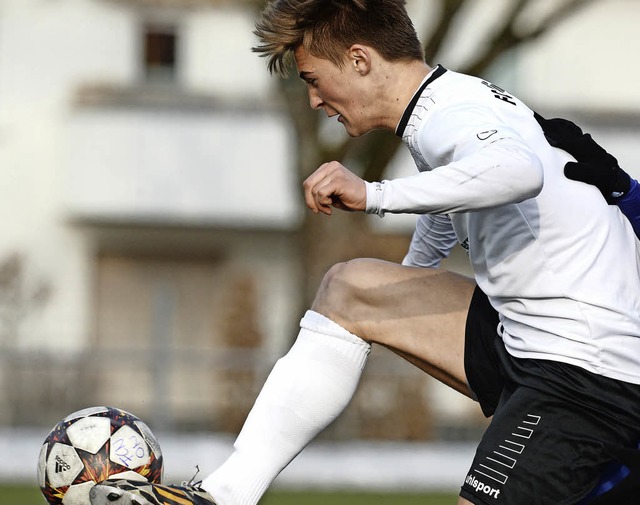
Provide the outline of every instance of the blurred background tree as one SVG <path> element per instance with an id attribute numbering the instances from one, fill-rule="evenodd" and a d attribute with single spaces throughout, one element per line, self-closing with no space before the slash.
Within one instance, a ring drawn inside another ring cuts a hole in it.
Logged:
<path id="1" fill-rule="evenodd" d="M 27 270 L 26 259 L 24 255 L 13 252 L 0 260 L 0 348 L 12 348 L 19 347 L 24 325 L 29 315 L 36 311 L 41 310 L 51 296 L 51 286 L 46 282 L 40 279 L 33 279 Z"/>

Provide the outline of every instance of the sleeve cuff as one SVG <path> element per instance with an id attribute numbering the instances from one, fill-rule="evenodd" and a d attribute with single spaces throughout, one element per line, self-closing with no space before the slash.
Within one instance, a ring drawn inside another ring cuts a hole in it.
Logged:
<path id="1" fill-rule="evenodd" d="M 376 214 L 383 218 L 385 212 L 382 208 L 382 198 L 386 185 L 386 181 L 378 182 L 365 182 L 366 188 L 366 203 L 365 212 L 369 214 Z"/>

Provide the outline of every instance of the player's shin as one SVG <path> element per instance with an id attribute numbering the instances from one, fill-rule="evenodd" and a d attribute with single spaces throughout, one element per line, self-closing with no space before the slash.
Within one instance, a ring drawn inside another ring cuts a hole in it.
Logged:
<path id="1" fill-rule="evenodd" d="M 317 434 L 331 423 L 345 408 L 353 396 L 370 350 L 369 344 L 320 314 L 308 310 L 301 322 L 301 330 L 295 343 L 288 353 L 276 363 L 253 407 L 234 445 L 234 452 L 221 467 L 203 481 L 202 485 L 221 505 L 255 505 L 278 474 Z"/>

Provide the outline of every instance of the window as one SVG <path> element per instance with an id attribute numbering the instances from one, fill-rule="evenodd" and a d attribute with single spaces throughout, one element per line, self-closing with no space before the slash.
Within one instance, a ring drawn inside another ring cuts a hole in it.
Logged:
<path id="1" fill-rule="evenodd" d="M 144 46 L 143 50 L 145 79 L 149 82 L 167 82 L 171 83 L 175 82 L 177 78 L 178 51 L 178 38 L 175 27 L 168 27 L 146 26 L 144 30 Z"/>

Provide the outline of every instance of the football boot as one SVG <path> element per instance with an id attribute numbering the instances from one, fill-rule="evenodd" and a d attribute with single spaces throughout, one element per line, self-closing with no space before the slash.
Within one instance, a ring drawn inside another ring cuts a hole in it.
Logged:
<path id="1" fill-rule="evenodd" d="M 151 483 L 137 480 L 114 479 L 104 481 L 97 484 L 90 490 L 90 499 L 91 505 L 216 505 L 210 494 L 202 489 L 195 483 L 184 483 L 180 485 L 168 485 Z"/>

